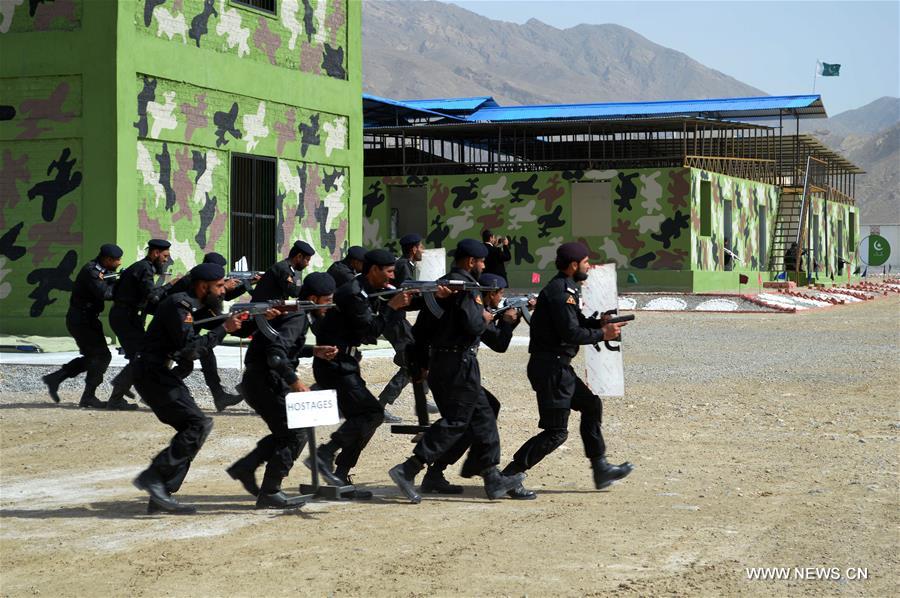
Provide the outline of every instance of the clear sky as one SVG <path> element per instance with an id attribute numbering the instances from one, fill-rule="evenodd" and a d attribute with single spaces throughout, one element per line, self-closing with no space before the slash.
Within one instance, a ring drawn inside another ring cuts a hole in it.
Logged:
<path id="1" fill-rule="evenodd" d="M 815 91 L 821 94 L 829 115 L 862 106 L 883 96 L 900 96 L 900 0 L 875 2 L 769 1 L 641 1 L 453 0 L 454 4 L 493 19 L 523 23 L 532 17 L 562 30 L 580 24 L 618 24 L 633 30 L 656 43 L 683 52 L 701 63 L 773 95 L 803 94 L 812 92 L 816 60 L 842 64 L 838 78 L 817 78 Z"/>

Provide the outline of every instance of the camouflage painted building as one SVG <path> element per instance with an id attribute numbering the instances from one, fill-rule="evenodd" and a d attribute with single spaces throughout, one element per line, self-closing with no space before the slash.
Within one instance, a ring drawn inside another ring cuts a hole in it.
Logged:
<path id="1" fill-rule="evenodd" d="M 15 0 L 0 2 L 0 276 L 0 333 L 64 334 L 63 320 L 74 275 L 103 242 L 116 242 L 125 249 L 125 264 L 142 256 L 147 239 L 157 237 L 171 240 L 175 274 L 186 271 L 211 250 L 235 260 L 247 255 L 252 269 L 265 269 L 298 237 L 321 249 L 312 266 L 325 269 L 359 233 L 359 213 L 349 200 L 362 189 L 360 4 L 347 0 Z"/>
<path id="2" fill-rule="evenodd" d="M 363 243 L 396 248 L 396 239 L 409 231 L 421 232 L 429 247 L 453 247 L 460 238 L 479 237 L 484 228 L 510 238 L 513 260 L 507 267 L 512 287 L 530 288 L 554 274 L 555 247 L 569 239 L 584 242 L 596 262 L 617 262 L 621 287 L 636 290 L 735 291 L 741 273 L 757 284 L 780 274 L 789 242 L 797 242 L 815 258 L 803 261 L 814 280 L 842 276 L 856 265 L 857 211 L 852 199 L 852 177 L 861 171 L 809 137 L 784 135 L 777 127 L 733 121 L 742 112 L 771 118 L 774 109 L 749 102 L 737 107 L 732 100 L 692 102 L 688 108 L 677 106 L 650 107 L 661 113 L 638 114 L 644 104 L 615 105 L 615 114 L 603 114 L 609 105 L 501 108 L 489 98 L 401 101 L 370 97 L 364 103 L 365 179 L 363 193 Z M 797 118 L 825 115 L 818 95 L 784 102 Z M 728 109 L 738 114 L 711 118 L 706 112 L 722 113 Z M 807 163 L 823 166 L 806 177 Z M 727 103 L 725 107 L 707 105 L 703 102 Z M 737 256 L 728 260 L 727 247 Z"/>

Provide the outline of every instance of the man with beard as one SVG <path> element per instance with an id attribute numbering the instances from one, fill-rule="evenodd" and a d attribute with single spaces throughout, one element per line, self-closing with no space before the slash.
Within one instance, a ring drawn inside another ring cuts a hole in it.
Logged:
<path id="1" fill-rule="evenodd" d="M 610 465 L 606 459 L 606 449 L 601 430 L 602 402 L 577 375 L 571 365 L 581 345 L 590 345 L 619 338 L 623 323 L 606 324 L 606 318 L 588 319 L 581 312 L 580 284 L 586 279 L 590 267 L 587 247 L 579 242 L 564 243 L 557 249 L 556 266 L 559 272 L 539 294 L 530 325 L 529 360 L 526 373 L 537 396 L 540 433 L 525 442 L 504 470 L 505 475 L 522 474 L 564 443 L 568 436 L 568 421 L 571 410 L 581 411 L 580 433 L 585 453 L 591 464 L 595 488 L 602 489 L 627 476 L 634 467 L 630 464 Z"/>
<path id="2" fill-rule="evenodd" d="M 500 458 L 500 444 L 495 415 L 482 386 L 477 354 L 481 337 L 493 317 L 484 307 L 480 291 L 461 291 L 441 303 L 445 311 L 440 320 L 427 310 L 420 312 L 415 331 L 416 352 L 429 352 L 427 379 L 442 416 L 424 432 L 411 457 L 391 469 L 388 474 L 412 503 L 419 503 L 421 499 L 414 486 L 415 476 L 425 465 L 437 462 L 467 437 L 471 437 L 471 469 L 483 478 L 487 497 L 495 499 L 520 486 L 525 476 L 521 473 L 506 478 L 497 468 Z M 475 283 L 482 272 L 487 251 L 483 244 L 471 239 L 459 241 L 455 251 L 454 266 L 445 279 Z"/>
<path id="3" fill-rule="evenodd" d="M 241 395 L 226 392 L 222 385 L 217 369 L 217 361 L 214 353 L 210 351 L 200 358 L 201 369 L 205 381 L 212 394 L 215 408 L 219 412 L 242 401 Z M 235 279 L 226 279 L 224 301 L 231 301 L 243 295 L 252 291 L 250 283 Z M 189 273 L 172 285 L 168 293 L 170 295 L 189 291 L 193 284 Z M 228 261 L 220 253 L 212 252 L 205 255 L 202 263 L 210 263 L 225 267 Z M 212 313 L 207 314 L 197 314 L 196 320 L 216 315 Z"/>
<path id="4" fill-rule="evenodd" d="M 134 480 L 134 486 L 149 493 L 148 512 L 193 513 L 195 509 L 179 502 L 172 496 L 181 486 L 193 460 L 201 448 L 212 428 L 213 422 L 199 408 L 178 372 L 184 368 L 184 362 L 190 362 L 212 350 L 229 333 L 235 332 L 241 325 L 241 314 L 233 314 L 206 335 L 200 336 L 194 329 L 193 314 L 204 308 L 217 313 L 221 312 L 225 292 L 224 269 L 217 264 L 200 264 L 190 271 L 192 286 L 188 292 L 175 294 L 162 301 L 148 330 L 141 349 L 133 361 L 135 387 L 160 421 L 174 428 L 177 432 L 168 446 L 153 459 L 150 466 Z M 173 362 L 179 365 L 175 368 L 171 367 Z"/>
<path id="5" fill-rule="evenodd" d="M 464 491 L 461 486 L 448 483 L 444 475 L 445 469 L 459 460 L 473 443 L 471 433 L 467 433 L 457 444 L 427 468 L 419 489 L 420 494 L 460 494 Z M 508 349 L 514 331 L 520 320 L 519 310 L 510 308 L 503 311 L 489 323 L 481 337 L 481 342 L 497 353 L 503 353 Z M 486 287 L 494 287 L 498 290 L 486 290 L 481 293 L 485 309 L 496 310 L 503 300 L 507 282 L 503 277 L 485 272 L 479 279 L 479 284 Z M 471 450 L 461 470 L 461 477 L 470 478 L 479 473 L 477 469 L 482 460 L 480 455 Z M 508 497 L 515 499 L 535 499 L 537 494 L 520 486 L 506 492 Z M 487 389 L 482 387 L 495 417 L 498 417 L 501 405 L 496 396 Z"/>
<path id="6" fill-rule="evenodd" d="M 332 360 L 314 357 L 313 370 L 316 382 L 322 389 L 336 389 L 339 409 L 346 420 L 332 435 L 329 441 L 318 448 L 316 465 L 327 482 L 337 486 L 350 484 L 350 471 L 356 464 L 360 455 L 384 417 L 383 407 L 368 389 L 360 373 L 360 344 L 374 344 L 385 328 L 404 315 L 403 309 L 410 304 L 411 292 L 397 293 L 386 303 L 368 294 L 385 289 L 393 278 L 395 257 L 385 249 L 375 249 L 366 253 L 363 273 L 337 289 L 334 296 L 335 309 L 329 310 L 315 332 L 319 344 L 338 347 L 338 355 Z M 371 492 L 357 489 L 355 498 L 370 498 Z M 306 463 L 313 466 L 311 460 Z"/>
<path id="7" fill-rule="evenodd" d="M 253 302 L 259 302 L 275 300 L 284 300 L 298 297 L 301 284 L 301 272 L 309 265 L 311 258 L 317 252 L 307 243 L 298 239 L 291 247 L 288 258 L 278 262 L 268 269 L 259 281 L 251 294 Z"/>
<path id="8" fill-rule="evenodd" d="M 83 267 L 76 278 L 70 298 L 70 304 L 66 316 L 66 327 L 78 346 L 81 356 L 65 364 L 61 369 L 42 378 L 53 401 L 59 403 L 58 388 L 62 381 L 86 372 L 85 387 L 78 406 L 85 408 L 106 408 L 107 404 L 96 397 L 95 392 L 103 380 L 103 376 L 111 360 L 111 356 L 99 317 L 104 308 L 104 302 L 112 299 L 115 279 L 109 276 L 121 265 L 122 249 L 115 244 L 105 244 L 100 247 L 99 255 Z"/>
<path id="9" fill-rule="evenodd" d="M 286 394 L 293 392 L 305 392 L 310 389 L 297 377 L 296 370 L 301 357 L 314 357 L 327 361 L 337 356 L 337 348 L 333 346 L 314 346 L 304 344 L 312 318 L 321 319 L 325 314 L 325 309 L 315 312 L 287 314 L 282 315 L 269 322 L 279 335 L 274 341 L 261 334 L 254 335 L 246 354 L 242 386 L 245 390 L 247 402 L 267 424 L 271 433 L 261 439 L 253 450 L 227 469 L 229 476 L 239 481 L 248 492 L 257 498 L 256 508 L 298 509 L 305 501 L 299 497 L 289 497 L 281 490 L 281 485 L 307 441 L 306 431 L 288 429 L 285 402 Z M 326 273 L 311 273 L 304 280 L 300 290 L 299 299 L 321 304 L 331 303 L 335 289 L 334 279 Z M 257 486 L 255 472 L 262 463 L 267 463 L 261 486 Z"/>
<path id="10" fill-rule="evenodd" d="M 366 250 L 360 246 L 351 246 L 348 250 L 347 254 L 343 260 L 335 262 L 328 268 L 327 273 L 332 276 L 337 286 L 341 286 L 362 272 Z"/>
<path id="11" fill-rule="evenodd" d="M 391 344 L 395 351 L 394 363 L 400 367 L 379 395 L 379 401 L 384 408 L 384 423 L 399 423 L 403 419 L 392 414 L 387 410 L 386 406 L 395 402 L 404 388 L 409 384 L 410 380 L 406 364 L 406 348 L 412 341 L 412 331 L 411 326 L 405 317 L 385 329 L 384 336 Z M 415 279 L 415 263 L 422 260 L 424 246 L 420 235 L 411 232 L 400 239 L 400 244 L 404 255 L 396 261 L 394 273 L 394 285 L 401 285 L 404 281 Z M 437 406 L 429 400 L 427 406 L 428 412 L 433 414 L 438 412 Z"/>
<path id="12" fill-rule="evenodd" d="M 139 407 L 135 404 L 131 404 L 124 400 L 124 395 L 133 396 L 130 391 L 133 384 L 133 369 L 130 362 L 140 349 L 144 334 L 146 315 L 154 312 L 156 306 L 168 292 L 175 280 L 160 286 L 155 285 L 154 277 L 164 275 L 170 256 L 170 244 L 167 240 L 151 239 L 148 244 L 146 257 L 125 269 L 115 287 L 109 319 L 111 327 L 117 338 L 126 358 L 130 361 L 113 380 L 113 389 L 107 408 L 111 410 L 133 410 Z"/>

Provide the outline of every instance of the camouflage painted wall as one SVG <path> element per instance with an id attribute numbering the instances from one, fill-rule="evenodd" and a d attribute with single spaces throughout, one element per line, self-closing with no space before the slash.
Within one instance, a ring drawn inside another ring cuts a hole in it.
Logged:
<path id="1" fill-rule="evenodd" d="M 315 257 L 314 266 L 327 267 L 333 259 L 339 259 L 347 237 L 347 209 L 349 201 L 349 174 L 346 168 L 326 165 L 331 161 L 341 162 L 347 150 L 347 118 L 147 76 L 139 74 L 134 127 L 137 131 L 138 249 L 144 247 L 147 240 L 159 235 L 173 242 L 174 271 L 181 272 L 198 262 L 208 250 L 230 255 L 229 225 L 230 151 L 281 158 L 277 166 L 279 243 L 285 251 L 298 238 L 329 250 Z"/>
<path id="2" fill-rule="evenodd" d="M 556 246 L 572 238 L 572 186 L 574 182 L 610 181 L 612 193 L 611 235 L 579 238 L 590 248 L 592 259 L 598 262 L 615 261 L 624 270 L 689 270 L 690 241 L 689 228 L 689 170 L 680 168 L 613 171 L 579 171 L 412 177 L 368 177 L 364 183 L 363 239 L 366 246 L 387 246 L 397 251 L 396 239 L 389 238 L 390 186 L 424 185 L 427 191 L 427 230 L 423 230 L 428 247 L 452 247 L 462 238 L 479 238 L 483 228 L 511 237 L 513 260 L 507 266 L 511 285 L 530 286 L 533 272 L 552 276 Z"/>
<path id="3" fill-rule="evenodd" d="M 173 42 L 212 50 L 289 69 L 347 80 L 347 0 L 280 0 L 276 3 L 278 15 L 272 15 L 226 0 L 142 0 L 136 3 L 134 22 L 139 33 L 164 38 Z"/>
<path id="4" fill-rule="evenodd" d="M 82 5 L 82 0 L 0 0 L 0 34 L 40 31 L 69 31 L 81 29 Z"/>
<path id="5" fill-rule="evenodd" d="M 4 318 L 51 316 L 63 316 L 68 306 L 68 292 L 74 279 L 73 274 L 85 258 L 82 246 L 82 141 L 79 135 L 82 113 L 81 80 L 78 76 L 5 79 L 3 85 L 3 104 L 12 108 L 11 119 L 0 121 L 0 303 Z"/>
<path id="6" fill-rule="evenodd" d="M 691 269 L 703 271 L 724 271 L 724 201 L 732 201 L 732 251 L 740 257 L 740 262 L 734 264 L 734 269 L 754 271 L 767 268 L 769 264 L 760 264 L 759 225 L 761 217 L 766 219 L 766 257 L 769 252 L 779 196 L 778 188 L 767 184 L 696 169 L 690 169 L 691 185 L 691 230 L 693 241 L 691 248 Z M 711 231 L 710 236 L 700 236 L 701 219 L 700 212 L 701 194 L 700 187 L 702 181 L 710 181 L 712 206 Z"/>
<path id="7" fill-rule="evenodd" d="M 859 219 L 857 207 L 832 201 L 827 202 L 821 197 L 815 197 L 812 206 L 812 214 L 818 217 L 818 233 L 819 243 L 817 252 L 812 235 L 810 243 L 815 258 L 811 263 L 813 276 L 821 281 L 830 280 L 832 275 L 846 277 L 847 272 L 846 265 L 838 272 L 838 257 L 848 261 L 852 272 L 859 263 L 856 253 L 856 246 L 859 242 Z M 855 213 L 853 238 L 854 244 L 850 243 L 850 212 Z M 810 263 L 804 260 L 804 265 Z"/>

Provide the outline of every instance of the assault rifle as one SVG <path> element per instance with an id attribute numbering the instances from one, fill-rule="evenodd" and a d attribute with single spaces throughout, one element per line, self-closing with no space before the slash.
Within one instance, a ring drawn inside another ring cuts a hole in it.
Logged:
<path id="1" fill-rule="evenodd" d="M 226 279 L 236 279 L 242 282 L 247 283 L 251 283 L 255 279 L 264 275 L 266 272 L 250 271 L 231 271 L 226 274 Z"/>
<path id="2" fill-rule="evenodd" d="M 407 280 L 396 287 L 368 294 L 369 297 L 376 297 L 389 296 L 403 292 L 417 292 L 422 294 L 427 308 L 438 319 L 443 317 L 444 311 L 437 302 L 434 296 L 440 286 L 446 287 L 453 291 L 495 291 L 500 289 L 495 286 L 482 286 L 477 283 L 460 280 L 445 279 L 434 281 L 425 281 Z"/>
<path id="3" fill-rule="evenodd" d="M 509 309 L 515 309 L 519 311 L 522 318 L 526 323 L 530 325 L 531 316 L 531 312 L 528 307 L 529 302 L 532 300 L 532 296 L 520 296 L 504 298 L 503 302 L 497 308 L 490 310 L 495 320 L 501 317 L 502 313 Z"/>
<path id="4" fill-rule="evenodd" d="M 241 314 L 241 319 L 247 320 L 252 318 L 259 331 L 271 341 L 276 341 L 280 336 L 264 317 L 268 310 L 275 309 L 281 314 L 298 313 L 304 313 L 321 309 L 329 309 L 335 307 L 334 303 L 320 304 L 309 301 L 292 299 L 294 300 L 277 300 L 257 302 L 237 303 L 233 304 L 227 313 L 196 321 L 193 325 L 199 325 L 210 322 L 228 318 L 236 314 Z"/>
<path id="5" fill-rule="evenodd" d="M 121 276 L 123 272 L 124 271 L 114 271 L 116 272 L 102 273 L 102 280 L 112 280 L 117 278 Z"/>

